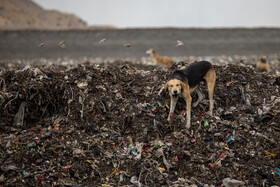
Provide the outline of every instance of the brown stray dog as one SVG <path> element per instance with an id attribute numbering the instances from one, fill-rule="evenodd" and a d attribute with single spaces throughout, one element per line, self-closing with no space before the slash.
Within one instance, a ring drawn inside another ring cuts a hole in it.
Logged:
<path id="1" fill-rule="evenodd" d="M 256 66 L 258 71 L 262 72 L 266 71 L 264 72 L 269 72 L 271 71 L 270 66 L 267 61 L 267 57 L 266 56 L 262 56 L 264 57 L 261 57 L 259 61 L 258 61 Z"/>
<path id="2" fill-rule="evenodd" d="M 149 49 L 149 50 L 145 52 L 148 54 L 150 54 L 151 60 L 155 65 L 163 65 L 167 67 L 168 68 L 172 66 L 174 62 L 174 60 L 168 57 L 162 56 L 161 56 L 157 53 L 156 52 L 154 49 Z"/>
<path id="3" fill-rule="evenodd" d="M 182 70 L 177 70 L 173 72 L 170 80 L 165 84 L 163 88 L 169 93 L 171 99 L 170 110 L 167 121 L 170 121 L 171 115 L 174 111 L 177 102 L 179 97 L 184 98 L 187 108 L 186 124 L 186 128 L 189 129 L 190 127 L 191 119 L 190 121 L 191 115 L 191 105 L 192 99 L 190 95 L 195 89 L 199 97 L 197 102 L 193 105 L 197 105 L 202 99 L 202 95 L 198 88 L 196 89 L 201 81 L 204 80 L 206 81 L 209 95 L 210 105 L 208 114 L 212 117 L 214 104 L 213 101 L 213 97 L 216 78 L 216 74 L 213 68 L 211 63 L 206 61 L 202 61 L 193 63 L 188 67 Z"/>

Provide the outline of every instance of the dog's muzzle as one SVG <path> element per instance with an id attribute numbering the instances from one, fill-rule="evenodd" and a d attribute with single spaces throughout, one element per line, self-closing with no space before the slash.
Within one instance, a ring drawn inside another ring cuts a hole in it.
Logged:
<path id="1" fill-rule="evenodd" d="M 173 98 L 178 98 L 179 97 L 179 93 L 176 91 L 174 91 L 172 95 Z"/>
<path id="2" fill-rule="evenodd" d="M 173 99 L 174 98 L 178 98 L 179 96 L 179 94 L 172 94 Z"/>

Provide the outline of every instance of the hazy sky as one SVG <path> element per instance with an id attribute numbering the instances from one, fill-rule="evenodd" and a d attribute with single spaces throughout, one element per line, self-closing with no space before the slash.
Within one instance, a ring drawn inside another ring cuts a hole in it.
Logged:
<path id="1" fill-rule="evenodd" d="M 74 13 L 85 21 L 90 25 L 113 25 L 121 28 L 134 27 L 280 27 L 280 0 L 32 0 L 46 9 L 54 9 L 69 13 Z"/>

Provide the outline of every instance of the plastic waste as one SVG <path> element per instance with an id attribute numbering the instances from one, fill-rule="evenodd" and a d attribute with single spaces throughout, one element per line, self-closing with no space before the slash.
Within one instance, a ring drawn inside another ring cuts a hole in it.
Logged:
<path id="1" fill-rule="evenodd" d="M 20 126 L 24 125 L 23 124 L 25 111 L 26 102 L 22 102 L 20 105 L 20 106 L 16 115 L 14 118 L 14 122 L 13 125 Z"/>
<path id="2" fill-rule="evenodd" d="M 223 185 L 226 187 L 240 187 L 245 185 L 246 184 L 242 181 L 241 181 L 234 179 L 229 178 L 225 178 L 224 180 L 223 178 Z"/>
<path id="3" fill-rule="evenodd" d="M 133 146 L 130 153 L 134 156 L 137 156 L 138 154 L 134 148 Z"/>
<path id="4" fill-rule="evenodd" d="M 130 181 L 132 183 L 136 186 L 139 187 L 141 187 L 141 183 L 138 181 L 136 176 L 133 176 Z"/>

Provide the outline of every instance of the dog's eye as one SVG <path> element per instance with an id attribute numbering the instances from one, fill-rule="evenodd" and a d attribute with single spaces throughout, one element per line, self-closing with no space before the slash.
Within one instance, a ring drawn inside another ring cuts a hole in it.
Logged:
<path id="1" fill-rule="evenodd" d="M 176 84 L 177 88 L 179 85 L 180 84 Z"/>
<path id="2" fill-rule="evenodd" d="M 173 85 L 170 85 L 170 87 L 173 87 Z"/>

